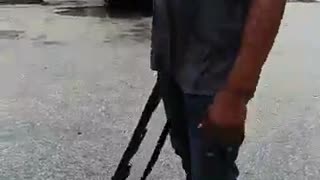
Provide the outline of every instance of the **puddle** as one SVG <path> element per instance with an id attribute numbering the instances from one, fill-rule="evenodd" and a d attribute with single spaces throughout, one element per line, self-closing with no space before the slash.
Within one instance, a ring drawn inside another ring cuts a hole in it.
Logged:
<path id="1" fill-rule="evenodd" d="M 143 42 L 147 40 L 150 40 L 151 36 L 151 26 L 146 22 L 142 22 L 135 24 L 130 30 L 121 34 L 120 35 L 121 38 L 127 38 L 132 39 L 139 42 Z"/>
<path id="2" fill-rule="evenodd" d="M 73 6 L 71 5 L 78 6 L 83 5 L 87 3 L 86 1 L 76 0 L 66 0 L 62 1 L 52 1 L 54 2 L 49 1 L 45 1 L 41 3 L 41 5 L 46 6 L 63 6 L 61 5 L 69 6 Z"/>
<path id="3" fill-rule="evenodd" d="M 44 2 L 41 0 L 0 0 L 0 5 L 3 4 L 40 4 Z"/>
<path id="4" fill-rule="evenodd" d="M 32 43 L 34 44 L 33 45 L 38 47 L 51 46 L 62 46 L 66 44 L 66 43 L 58 41 L 36 41 Z"/>
<path id="5" fill-rule="evenodd" d="M 108 9 L 106 10 L 109 17 L 111 18 L 128 19 L 141 19 L 143 16 L 135 11 L 131 10 L 121 9 Z"/>
<path id="6" fill-rule="evenodd" d="M 68 16 L 89 17 L 98 17 L 102 18 L 107 17 L 107 13 L 105 8 L 103 7 L 99 7 L 99 6 L 97 7 L 69 7 L 57 8 L 55 12 L 56 14 Z"/>
<path id="7" fill-rule="evenodd" d="M 84 7 L 64 7 L 56 8 L 56 9 L 55 13 L 61 15 L 68 16 L 87 17 L 95 17 L 102 18 L 109 17 L 113 18 L 130 19 L 138 19 L 142 17 L 140 14 L 133 11 L 127 10 L 122 10 L 118 9 L 112 10 L 103 6 L 98 6 L 90 7 L 86 6 Z"/>
<path id="8" fill-rule="evenodd" d="M 56 45 L 56 46 L 60 45 L 64 45 L 64 43 L 59 41 L 43 41 L 43 43 L 42 41 L 43 45 Z"/>
<path id="9" fill-rule="evenodd" d="M 24 33 L 24 31 L 10 30 L 0 30 L 0 39 L 19 39 L 22 34 Z"/>

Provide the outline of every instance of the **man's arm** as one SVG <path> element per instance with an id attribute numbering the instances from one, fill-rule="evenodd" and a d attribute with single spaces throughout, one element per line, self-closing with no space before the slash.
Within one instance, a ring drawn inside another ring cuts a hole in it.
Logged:
<path id="1" fill-rule="evenodd" d="M 258 82 L 262 67 L 267 58 L 270 51 L 273 45 L 274 41 L 279 29 L 283 14 L 285 8 L 286 0 L 251 0 L 251 4 L 249 10 L 249 12 L 244 29 L 241 46 L 239 53 L 234 66 L 230 73 L 226 87 L 226 89 L 238 94 L 241 94 L 245 96 L 249 99 L 253 97 Z"/>

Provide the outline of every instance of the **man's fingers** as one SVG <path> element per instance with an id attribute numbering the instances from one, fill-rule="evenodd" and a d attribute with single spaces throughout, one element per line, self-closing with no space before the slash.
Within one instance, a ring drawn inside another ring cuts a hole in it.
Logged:
<path id="1" fill-rule="evenodd" d="M 204 138 L 209 142 L 213 140 L 215 141 L 219 141 L 224 144 L 237 144 L 242 143 L 242 142 L 244 138 L 244 132 L 245 134 L 244 126 L 242 127 L 221 127 L 211 122 L 205 121 L 204 121 L 198 125 L 198 129 L 199 127 L 202 131 L 204 135 Z"/>

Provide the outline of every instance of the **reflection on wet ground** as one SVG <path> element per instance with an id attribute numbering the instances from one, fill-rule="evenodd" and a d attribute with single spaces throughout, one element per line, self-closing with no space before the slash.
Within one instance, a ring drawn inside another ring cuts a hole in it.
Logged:
<path id="1" fill-rule="evenodd" d="M 24 31 L 10 30 L 0 30 L 0 39 L 19 39 L 20 35 L 21 35 L 25 32 Z"/>
<path id="2" fill-rule="evenodd" d="M 114 18 L 133 19 L 137 19 L 141 18 L 141 15 L 133 11 L 116 9 L 115 10 L 107 8 L 104 6 L 90 6 L 92 7 L 87 6 L 84 6 L 80 7 L 64 7 L 56 8 L 56 12 L 55 13 L 57 14 L 69 16 L 88 17 L 97 17 L 102 18 L 109 17 Z"/>
<path id="3" fill-rule="evenodd" d="M 145 22 L 140 14 L 135 11 L 124 9 L 111 9 L 104 6 L 84 6 L 80 7 L 59 7 L 55 8 L 55 13 L 63 16 L 86 17 L 93 17 L 106 19 L 109 23 L 109 19 L 118 19 L 121 21 L 114 21 L 110 20 L 112 24 L 117 24 L 123 22 L 120 20 L 124 20 L 125 22 L 133 20 L 138 20 L 138 21 L 127 28 L 123 31 L 119 33 L 119 37 L 122 38 L 131 39 L 138 42 L 142 42 L 146 40 L 150 39 L 150 33 L 151 31 L 149 21 Z M 103 42 L 109 43 L 111 39 L 108 39 Z M 140 23 L 139 20 L 142 20 Z"/>
<path id="4" fill-rule="evenodd" d="M 124 32 L 121 34 L 120 35 L 121 38 L 129 38 L 134 40 L 138 42 L 142 42 L 148 39 L 150 39 L 150 31 L 151 33 L 150 25 L 148 23 L 144 22 L 139 22 L 141 23 L 134 24 L 133 27 L 128 30 L 129 31 Z"/>
<path id="5" fill-rule="evenodd" d="M 85 16 L 98 17 L 103 18 L 107 16 L 107 13 L 105 7 L 101 6 L 99 8 L 99 6 L 97 7 L 67 7 L 57 8 L 55 12 L 57 14 L 71 16 L 87 17 Z"/>
<path id="6" fill-rule="evenodd" d="M 52 2 L 50 1 L 46 1 L 42 3 L 41 4 L 41 5 L 48 6 L 52 6 L 67 5 L 74 5 L 78 6 L 86 4 L 86 1 L 78 0 L 66 0 L 62 1 L 56 1 Z"/>
<path id="7" fill-rule="evenodd" d="M 0 0 L 0 5 L 3 4 L 39 4 L 44 2 L 41 0 Z"/>

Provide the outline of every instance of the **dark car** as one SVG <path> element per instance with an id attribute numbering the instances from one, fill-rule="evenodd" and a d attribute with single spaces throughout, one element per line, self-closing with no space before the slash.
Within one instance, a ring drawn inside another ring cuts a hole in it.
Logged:
<path id="1" fill-rule="evenodd" d="M 104 0 L 107 7 L 113 9 L 120 9 L 125 10 L 136 11 L 140 12 L 144 15 L 146 15 L 148 16 L 152 14 L 153 6 L 153 0 Z"/>

